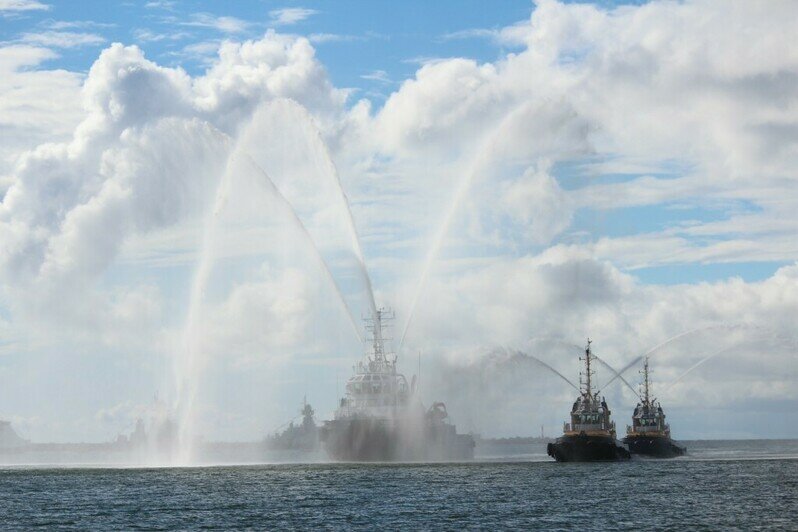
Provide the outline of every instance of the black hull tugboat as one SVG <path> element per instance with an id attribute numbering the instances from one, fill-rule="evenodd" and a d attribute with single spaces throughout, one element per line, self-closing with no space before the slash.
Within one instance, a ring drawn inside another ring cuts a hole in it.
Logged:
<path id="1" fill-rule="evenodd" d="M 624 441 L 631 453 L 660 458 L 671 458 L 684 455 L 687 449 L 671 441 L 669 425 L 665 423 L 665 415 L 659 402 L 655 399 L 650 398 L 650 386 L 648 357 L 646 357 L 643 372 L 642 396 L 633 413 L 632 426 L 627 426 L 627 434 Z"/>
<path id="2" fill-rule="evenodd" d="M 572 408 L 570 422 L 565 422 L 563 435 L 554 442 L 547 445 L 547 454 L 559 462 L 615 461 L 629 459 L 630 453 L 616 441 L 615 423 L 610 420 L 611 413 L 604 398 L 599 398 L 599 394 L 592 391 L 592 375 L 591 362 L 594 357 L 590 349 L 591 342 L 588 338 L 584 359 L 586 370 L 579 382 L 582 387 L 580 396 L 576 400 Z"/>
<path id="3" fill-rule="evenodd" d="M 355 373 L 346 384 L 346 396 L 342 398 L 333 419 L 324 422 L 320 432 L 321 441 L 330 458 L 341 461 L 460 461 L 473 459 L 475 443 L 471 435 L 457 434 L 456 427 L 445 420 L 448 416 L 444 403 L 436 403 L 426 412 L 418 397 L 415 377 L 410 387 L 405 376 L 396 371 L 396 355 L 386 352 L 383 331 L 383 321 L 391 317 L 381 308 L 369 322 L 368 330 L 371 334 L 370 352 L 355 367 Z"/>

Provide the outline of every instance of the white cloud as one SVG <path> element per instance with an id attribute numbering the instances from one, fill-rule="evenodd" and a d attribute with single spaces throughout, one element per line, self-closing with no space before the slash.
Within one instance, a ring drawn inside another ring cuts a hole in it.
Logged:
<path id="1" fill-rule="evenodd" d="M 308 35 L 308 39 L 311 43 L 318 44 L 342 42 L 348 42 L 361 41 L 366 39 L 366 37 L 353 35 L 326 33 L 316 33 Z"/>
<path id="2" fill-rule="evenodd" d="M 361 75 L 361 79 L 364 79 L 372 81 L 376 81 L 385 84 L 389 84 L 393 82 L 389 77 L 386 71 L 382 70 L 376 70 L 367 74 Z"/>
<path id="3" fill-rule="evenodd" d="M 224 33 L 241 33 L 246 31 L 251 24 L 239 18 L 228 16 L 217 16 L 207 13 L 197 13 L 191 16 L 189 21 L 179 23 L 185 26 L 212 29 Z"/>
<path id="4" fill-rule="evenodd" d="M 58 31 L 47 31 L 36 33 L 23 33 L 20 40 L 23 42 L 48 47 L 46 46 L 61 48 L 71 48 L 85 46 L 96 46 L 106 42 L 105 38 L 96 34 Z"/>
<path id="5" fill-rule="evenodd" d="M 145 4 L 145 7 L 149 9 L 158 9 L 173 10 L 176 3 L 175 1 L 167 0 L 153 0 L 155 1 L 150 1 Z"/>
<path id="6" fill-rule="evenodd" d="M 443 37 L 444 40 L 466 39 L 473 38 L 493 38 L 497 36 L 499 32 L 498 30 L 484 29 L 475 28 L 473 29 L 462 30 L 445 34 Z"/>
<path id="7" fill-rule="evenodd" d="M 501 202 L 507 213 L 523 228 L 519 231 L 527 239 L 533 242 L 541 244 L 547 244 L 570 225 L 574 210 L 569 198 L 559 186 L 556 180 L 549 175 L 547 166 L 544 162 L 538 169 L 530 169 L 519 179 L 505 185 L 501 197 Z"/>
<path id="8" fill-rule="evenodd" d="M 501 46 L 522 47 L 525 43 L 531 29 L 527 23 L 519 23 L 515 25 L 499 29 L 474 28 L 452 32 L 445 34 L 441 37 L 444 40 L 477 39 L 486 39 L 492 41 Z"/>
<path id="9" fill-rule="evenodd" d="M 63 70 L 37 68 L 43 61 L 55 59 L 59 56 L 49 49 L 25 45 L 0 46 L 0 127 L 4 132 L 4 142 L 0 144 L 0 175 L 9 175 L 16 159 L 25 151 L 41 143 L 63 141 L 70 135 L 82 116 L 80 96 L 81 75 Z M 4 194 L 7 185 L 0 187 L 0 195 Z M 53 99 L 51 94 L 60 94 L 61 98 Z M 13 178 L 8 178 L 7 183 L 13 182 Z"/>
<path id="10" fill-rule="evenodd" d="M 37 11 L 49 10 L 50 6 L 42 3 L 36 0 L 0 0 L 0 13 L 5 12 L 14 12 Z"/>
<path id="11" fill-rule="evenodd" d="M 182 70 L 162 68 L 144 59 L 138 48 L 115 45 L 103 52 L 91 69 L 83 87 L 83 106 L 87 114 L 68 143 L 45 145 L 25 155 L 15 171 L 0 211 L 4 248 L 2 256 L 3 276 L 40 287 L 40 297 L 23 298 L 31 303 L 30 315 L 45 314 L 49 297 L 70 298 L 69 288 L 84 287 L 109 267 L 124 241 L 136 232 L 151 232 L 177 223 L 208 205 L 209 188 L 221 173 L 220 162 L 224 160 L 225 136 L 205 121 L 209 120 L 226 129 L 231 128 L 264 98 L 279 97 L 307 98 L 309 106 L 333 106 L 342 104 L 328 84 L 327 102 L 323 102 L 318 81 L 324 79 L 322 70 L 314 72 L 312 55 L 297 54 L 308 42 L 268 35 L 262 42 L 223 47 L 220 63 L 195 85 Z M 4 49 L 10 71 L 19 65 L 33 64 L 53 54 L 40 48 Z M 248 106 L 241 101 L 242 83 L 225 84 L 223 76 L 229 74 L 225 60 L 239 65 L 236 75 L 246 75 L 246 65 L 261 78 L 247 76 L 251 87 Z M 235 94 L 226 93 L 229 86 L 236 86 Z M 233 101 L 240 114 L 231 114 Z M 198 166 L 185 166 L 182 161 L 191 161 Z M 303 85 L 312 89 L 303 95 Z"/>
<path id="12" fill-rule="evenodd" d="M 573 399 L 571 390 L 554 375 L 533 364 L 520 382 L 512 381 L 512 375 L 523 370 L 511 364 L 495 376 L 478 365 L 481 387 L 477 389 L 459 372 L 498 347 L 514 347 L 543 359 L 573 381 L 578 377 L 578 345 L 587 336 L 594 338 L 596 352 L 617 369 L 662 341 L 686 331 L 700 330 L 656 352 L 652 359 L 656 376 L 655 389 L 659 390 L 704 356 L 726 346 L 732 348 L 686 380 L 691 396 L 663 396 L 665 408 L 725 408 L 730 397 L 745 400 L 773 398 L 766 383 L 779 388 L 798 377 L 793 369 L 784 372 L 784 364 L 798 340 L 790 330 L 787 315 L 796 303 L 796 265 L 784 268 L 761 283 L 746 283 L 737 278 L 722 282 L 664 287 L 646 287 L 605 262 L 593 260 L 586 255 L 560 251 L 532 257 L 499 261 L 430 283 L 421 306 L 419 318 L 406 352 L 422 351 L 429 366 L 427 386 L 439 389 L 461 421 L 468 415 L 480 431 L 518 434 L 518 418 L 534 404 L 537 426 L 557 427 Z M 620 386 L 605 391 L 617 416 L 631 409 L 636 398 Z M 494 395 L 496 403 L 486 407 L 481 402 Z M 600 385 L 611 377 L 600 371 Z M 635 380 L 632 371 L 626 377 Z M 711 383 L 705 380 L 711 371 Z"/>
<path id="13" fill-rule="evenodd" d="M 92 28 L 112 28 L 117 26 L 113 23 L 105 23 L 87 20 L 77 21 L 68 21 L 48 20 L 38 24 L 41 26 L 53 30 L 77 29 Z"/>
<path id="14" fill-rule="evenodd" d="M 135 39 L 141 42 L 150 42 L 173 41 L 183 40 L 188 38 L 192 35 L 187 32 L 177 32 L 159 33 L 149 29 L 143 28 L 136 28 L 132 33 Z"/>
<path id="15" fill-rule="evenodd" d="M 305 8 L 297 7 L 295 8 L 283 8 L 270 11 L 269 14 L 273 24 L 280 26 L 281 25 L 292 25 L 307 19 L 308 18 L 319 13 L 317 10 Z"/>

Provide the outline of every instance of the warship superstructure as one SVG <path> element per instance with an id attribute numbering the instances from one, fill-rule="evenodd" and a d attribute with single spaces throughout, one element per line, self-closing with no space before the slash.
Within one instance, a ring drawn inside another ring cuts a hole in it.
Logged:
<path id="1" fill-rule="evenodd" d="M 315 412 L 305 398 L 300 413 L 302 420 L 300 423 L 295 425 L 293 419 L 282 432 L 276 432 L 266 438 L 265 443 L 268 448 L 278 450 L 291 450 L 311 452 L 317 449 L 319 445 L 319 431 L 314 419 Z"/>
<path id="2" fill-rule="evenodd" d="M 410 386 L 404 375 L 396 371 L 397 355 L 386 350 L 385 322 L 393 318 L 392 313 L 380 308 L 367 322 L 368 348 L 364 359 L 354 366 L 354 375 L 347 381 L 345 395 L 341 400 L 333 420 L 325 421 L 320 432 L 322 444 L 331 458 L 344 461 L 443 461 L 466 460 L 472 459 L 475 445 L 472 436 L 457 434 L 455 426 L 447 422 L 448 415 L 444 403 L 435 403 L 427 412 L 418 397 L 415 376 Z"/>
<path id="3" fill-rule="evenodd" d="M 569 422 L 564 423 L 563 435 L 554 442 L 547 445 L 547 454 L 560 462 L 621 460 L 630 458 L 629 452 L 616 441 L 615 423 L 610 420 L 611 413 L 604 398 L 599 398 L 599 393 L 593 391 L 592 384 L 593 371 L 590 366 L 595 357 L 591 351 L 591 340 L 588 339 L 584 354 L 585 372 L 580 375 L 580 395 L 573 404 Z"/>
<path id="4" fill-rule="evenodd" d="M 678 445 L 671 440 L 669 425 L 665 421 L 665 415 L 659 402 L 650 396 L 649 362 L 646 356 L 643 371 L 643 377 L 641 402 L 637 404 L 632 417 L 632 425 L 627 427 L 627 434 L 623 441 L 628 447 L 631 453 L 663 458 L 670 458 L 685 455 L 686 449 Z"/>

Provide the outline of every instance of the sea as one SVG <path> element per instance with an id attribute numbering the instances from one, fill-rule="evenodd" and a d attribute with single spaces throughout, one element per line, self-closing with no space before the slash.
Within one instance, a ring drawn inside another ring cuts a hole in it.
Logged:
<path id="1" fill-rule="evenodd" d="M 222 463 L 191 467 L 147 467 L 102 463 L 17 464 L 0 466 L 0 530 L 58 529 L 103 530 L 156 529 L 391 529 L 414 530 L 453 529 L 634 530 L 798 530 L 798 440 L 686 441 L 688 456 L 666 460 L 636 458 L 624 463 L 556 463 L 545 455 L 545 445 L 490 447 L 468 463 L 421 464 L 263 463 L 238 464 Z"/>

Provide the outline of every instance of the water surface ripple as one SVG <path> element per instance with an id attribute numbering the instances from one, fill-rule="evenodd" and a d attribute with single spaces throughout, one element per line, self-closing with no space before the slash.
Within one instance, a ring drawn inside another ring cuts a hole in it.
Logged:
<path id="1" fill-rule="evenodd" d="M 562 464 L 547 462 L 516 462 L 422 465 L 363 465 L 333 464 L 144 469 L 8 469 L 0 471 L 0 512 L 3 528 L 72 527 L 81 529 L 182 528 L 319 528 L 543 528 L 553 530 L 598 529 L 791 529 L 798 519 L 798 459 L 725 460 L 675 460 L 671 461 L 639 460 L 624 463 Z"/>

